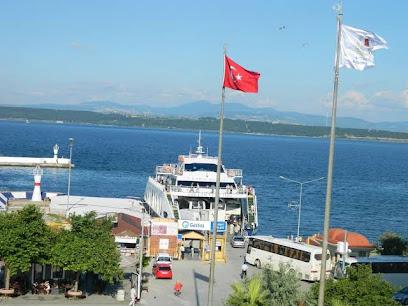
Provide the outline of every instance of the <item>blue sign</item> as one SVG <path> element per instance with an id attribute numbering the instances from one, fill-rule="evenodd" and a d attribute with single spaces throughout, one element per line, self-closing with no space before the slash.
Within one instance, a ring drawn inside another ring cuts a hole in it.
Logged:
<path id="1" fill-rule="evenodd" d="M 182 234 L 177 234 L 177 240 L 180 241 L 182 240 Z"/>
<path id="2" fill-rule="evenodd" d="M 225 232 L 227 229 L 227 223 L 224 221 L 218 221 L 217 224 L 217 232 Z M 213 227 L 214 222 L 211 222 L 211 231 L 213 231 L 214 225 Z"/>

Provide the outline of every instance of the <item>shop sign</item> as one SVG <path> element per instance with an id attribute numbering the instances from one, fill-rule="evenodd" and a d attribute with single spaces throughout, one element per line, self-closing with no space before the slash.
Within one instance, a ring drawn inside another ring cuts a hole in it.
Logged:
<path id="1" fill-rule="evenodd" d="M 217 232 L 225 232 L 227 228 L 227 222 L 223 221 L 218 221 L 217 224 Z M 211 231 L 213 231 L 214 223 L 215 222 L 211 222 Z"/>
<path id="2" fill-rule="evenodd" d="M 192 230 L 209 231 L 210 229 L 210 221 L 202 221 L 184 220 L 178 220 L 178 229 L 185 230 Z"/>
<path id="3" fill-rule="evenodd" d="M 173 222 L 152 222 L 151 227 L 151 235 L 168 235 L 173 236 L 177 235 L 178 231 L 177 227 L 177 223 Z"/>

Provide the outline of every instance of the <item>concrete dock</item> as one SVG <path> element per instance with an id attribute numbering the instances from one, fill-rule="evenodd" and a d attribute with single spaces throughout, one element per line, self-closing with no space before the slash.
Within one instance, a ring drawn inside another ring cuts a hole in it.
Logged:
<path id="1" fill-rule="evenodd" d="M 28 167 L 35 167 L 38 165 L 42 167 L 59 168 L 67 168 L 75 166 L 71 163 L 71 159 L 67 158 L 58 158 L 59 147 L 56 143 L 53 148 L 54 156 L 49 158 L 35 157 L 22 157 L 4 156 L 0 156 L 0 166 Z"/>
<path id="2" fill-rule="evenodd" d="M 35 167 L 38 165 L 42 167 L 59 168 L 69 168 L 70 160 L 66 158 L 56 158 L 58 159 L 50 158 L 46 158 L 24 157 L 14 157 L 0 156 L 0 166 L 4 166 L 27 167 Z M 75 166 L 72 163 L 71 167 Z"/>

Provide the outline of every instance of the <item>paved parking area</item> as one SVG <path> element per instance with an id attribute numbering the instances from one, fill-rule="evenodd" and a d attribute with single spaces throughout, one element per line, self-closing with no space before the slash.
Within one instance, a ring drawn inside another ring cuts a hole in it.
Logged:
<path id="1" fill-rule="evenodd" d="M 146 305 L 164 305 L 168 306 L 177 305 L 189 305 L 200 306 L 207 305 L 208 285 L 208 280 L 210 265 L 208 262 L 204 262 L 191 260 L 186 260 L 182 261 L 173 261 L 173 280 L 157 280 L 151 277 L 148 293 L 143 292 L 141 304 Z M 234 249 L 229 246 L 227 250 L 228 258 L 227 263 L 221 262 L 217 262 L 215 270 L 215 274 L 216 280 L 214 288 L 214 301 L 215 305 L 223 305 L 223 303 L 231 291 L 231 284 L 240 279 L 241 266 L 244 260 L 245 249 Z M 178 297 L 173 294 L 173 288 L 176 280 L 180 281 L 183 285 L 182 294 Z M 256 269 L 250 266 L 249 276 Z"/>

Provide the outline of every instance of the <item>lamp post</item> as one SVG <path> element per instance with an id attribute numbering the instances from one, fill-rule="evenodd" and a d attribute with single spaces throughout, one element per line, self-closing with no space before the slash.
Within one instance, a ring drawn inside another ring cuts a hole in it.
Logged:
<path id="1" fill-rule="evenodd" d="M 74 138 L 69 138 L 69 164 L 68 181 L 67 199 L 67 210 L 68 210 L 70 203 L 70 194 L 71 180 L 71 176 L 72 158 L 72 153 L 74 142 Z"/>
<path id="2" fill-rule="evenodd" d="M 144 218 L 145 210 L 142 206 L 141 210 L 142 214 L 141 229 L 141 237 L 139 243 L 139 272 L 137 288 L 137 297 L 139 301 L 141 298 L 142 275 L 143 263 L 143 258 L 144 238 Z"/>
<path id="3" fill-rule="evenodd" d="M 290 182 L 296 183 L 300 185 L 299 202 L 297 205 L 292 205 L 292 207 L 297 207 L 298 209 L 298 216 L 297 235 L 296 240 L 299 241 L 300 239 L 300 221 L 301 215 L 302 199 L 303 185 L 314 182 L 324 179 L 324 177 L 322 177 L 315 179 L 303 182 L 297 181 L 283 176 L 279 176 L 280 179 Z"/>

